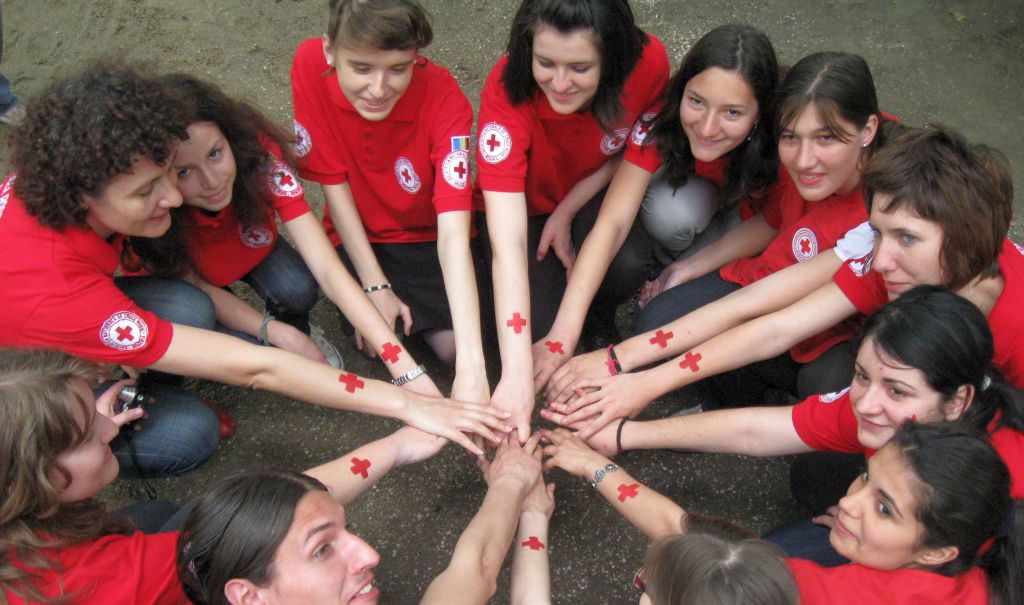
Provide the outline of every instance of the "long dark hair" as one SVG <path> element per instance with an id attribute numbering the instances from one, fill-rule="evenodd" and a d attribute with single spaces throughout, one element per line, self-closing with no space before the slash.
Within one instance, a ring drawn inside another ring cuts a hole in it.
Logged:
<path id="1" fill-rule="evenodd" d="M 779 70 L 773 46 L 764 32 L 750 26 L 729 24 L 720 26 L 707 33 L 688 51 L 665 91 L 663 107 L 654 121 L 645 144 L 654 142 L 663 161 L 668 182 L 674 187 L 681 187 L 694 171 L 695 159 L 681 123 L 679 111 L 688 81 L 711 67 L 738 72 L 750 87 L 758 104 L 758 117 L 747 140 L 728 153 L 727 177 L 721 196 L 723 205 L 731 205 L 767 187 L 777 178 L 778 164 L 773 127 L 775 94 L 779 79 Z"/>
<path id="2" fill-rule="evenodd" d="M 646 34 L 636 26 L 633 15 L 627 0 L 523 0 L 513 20 L 507 48 L 508 59 L 502 78 L 506 93 L 513 104 L 520 104 L 529 100 L 538 88 L 532 70 L 534 32 L 539 24 L 545 24 L 564 34 L 579 30 L 592 30 L 600 53 L 601 69 L 599 84 L 590 110 L 604 131 L 610 132 L 622 112 L 621 96 L 625 82 L 641 57 L 644 45 L 648 42 Z"/>
<path id="3" fill-rule="evenodd" d="M 983 431 L 999 413 L 998 425 L 1024 432 L 1024 393 L 1002 381 L 998 372 L 992 365 L 994 350 L 993 338 L 985 316 L 973 303 L 941 286 L 923 285 L 909 290 L 874 314 L 866 321 L 862 338 L 871 338 L 875 346 L 892 359 L 922 372 L 929 386 L 947 400 L 951 399 L 963 385 L 970 385 L 975 392 L 973 404 L 964 412 L 963 419 Z"/>
<path id="4" fill-rule="evenodd" d="M 246 229 L 262 225 L 273 218 L 272 201 L 266 184 L 271 158 L 261 140 L 261 134 L 278 145 L 286 163 L 293 166 L 292 137 L 248 103 L 228 97 L 218 86 L 186 74 L 170 74 L 156 78 L 156 84 L 172 93 L 180 105 L 188 109 L 190 125 L 199 122 L 212 122 L 220 128 L 229 144 L 236 163 L 236 173 L 231 205 L 241 225 Z M 193 265 L 188 249 L 187 235 L 190 225 L 188 208 L 183 206 L 172 211 L 172 228 L 161 238 L 130 238 L 125 250 L 134 253 L 142 268 L 152 274 L 165 277 L 179 277 L 190 270 Z"/>
<path id="5" fill-rule="evenodd" d="M 329 491 L 321 482 L 304 474 L 287 471 L 261 471 L 238 474 L 220 481 L 198 499 L 179 536 L 177 547 L 177 572 L 186 594 L 194 603 L 202 605 L 228 605 L 224 591 L 225 583 L 234 578 L 245 578 L 258 585 L 265 585 L 271 580 L 273 560 L 293 521 L 295 511 L 302 497 L 313 491 Z"/>
<path id="6" fill-rule="evenodd" d="M 1001 605 L 1017 604 L 1024 601 L 1024 538 L 1015 508 L 1020 509 L 1010 498 L 1010 475 L 1005 463 L 980 432 L 966 423 L 920 423 L 906 422 L 885 447 L 896 447 L 920 483 L 917 490 L 918 508 L 916 515 L 925 530 L 919 544 L 927 548 L 958 547 L 956 558 L 930 570 L 946 576 L 958 575 L 979 564 L 988 577 L 993 603 Z"/>

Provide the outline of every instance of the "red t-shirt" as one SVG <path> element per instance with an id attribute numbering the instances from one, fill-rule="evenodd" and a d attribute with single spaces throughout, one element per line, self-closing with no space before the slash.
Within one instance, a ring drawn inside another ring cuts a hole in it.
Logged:
<path id="1" fill-rule="evenodd" d="M 437 213 L 471 210 L 469 139 L 472 123 L 472 108 L 450 72 L 420 56 L 414 64 L 411 83 L 390 114 L 382 122 L 363 119 L 341 91 L 334 70 L 328 70 L 320 37 L 305 40 L 296 51 L 291 76 L 300 176 L 326 185 L 348 183 L 370 243 L 424 242 L 437 240 Z M 326 211 L 323 222 L 334 246 L 341 243 Z"/>
<path id="2" fill-rule="evenodd" d="M 995 351 L 993 362 L 1010 384 L 1018 388 L 1024 388 L 1024 323 L 1021 319 L 1021 310 L 1024 306 L 1024 248 L 1007 238 L 1003 244 L 998 260 L 998 266 L 1004 282 L 1003 289 L 987 319 L 993 336 Z M 870 315 L 889 301 L 882 276 L 871 268 L 873 255 L 863 257 L 849 260 L 833 276 L 834 282 L 861 314 Z"/>
<path id="3" fill-rule="evenodd" d="M 176 572 L 176 551 L 177 533 L 144 534 L 137 532 L 129 536 L 108 535 L 93 541 L 69 546 L 52 553 L 61 570 L 43 572 L 37 585 L 47 597 L 55 597 L 61 594 L 74 597 L 68 602 L 77 605 L 186 605 L 190 602 L 185 596 Z M 10 605 L 22 605 L 27 602 L 15 594 L 4 591 Z"/>
<path id="4" fill-rule="evenodd" d="M 792 410 L 793 425 L 801 440 L 808 446 L 816 450 L 873 455 L 874 450 L 864 447 L 858 439 L 856 419 L 848 388 L 838 392 L 812 396 L 795 405 Z M 1009 427 L 996 428 L 998 417 L 989 424 L 990 442 L 1008 467 L 1011 479 L 1011 498 L 1024 500 L 1024 434 Z"/>
<path id="5" fill-rule="evenodd" d="M 949 577 L 929 571 L 914 569 L 878 570 L 855 564 L 849 564 L 828 568 L 802 559 L 787 559 L 787 563 L 795 578 L 800 594 L 800 605 L 873 605 L 877 604 L 900 605 L 989 605 L 990 601 L 987 577 L 982 569 L 975 567 L 960 575 Z"/>
<path id="6" fill-rule="evenodd" d="M 501 81 L 508 57 L 503 56 L 492 69 L 482 90 L 478 123 L 479 133 L 477 153 L 478 180 L 474 192 L 475 203 L 482 209 L 482 190 L 526 194 L 528 214 L 533 215 L 550 214 L 578 182 L 593 173 L 612 157 L 621 151 L 630 136 L 642 141 L 650 122 L 638 120 L 646 111 L 650 120 L 668 80 L 669 64 L 665 48 L 658 38 L 648 34 L 642 55 L 625 83 L 620 99 L 624 111 L 610 133 L 604 132 L 590 111 L 563 115 L 555 112 L 539 89 L 529 101 L 513 106 Z"/>
<path id="7" fill-rule="evenodd" d="M 68 228 L 58 231 L 40 225 L 36 219 L 28 214 L 23 203 L 14 193 L 15 175 L 9 175 L 0 186 L 0 241 L 4 241 L 4 253 L 0 259 L 0 307 L 6 310 L 0 317 L 0 346 L 60 349 L 77 356 L 96 361 L 142 367 L 151 365 L 164 355 L 172 339 L 172 324 L 139 307 L 116 286 L 112 278 L 119 264 L 118 250 L 86 226 Z"/>
<path id="8" fill-rule="evenodd" d="M 277 225 L 272 216 L 268 216 L 263 225 L 243 229 L 237 218 L 234 204 L 230 204 L 214 216 L 194 207 L 189 207 L 192 227 L 188 234 L 189 250 L 196 271 L 205 281 L 218 286 L 225 286 L 237 281 L 256 267 L 268 256 L 277 240 L 278 234 Z M 284 223 L 312 211 L 305 199 L 302 186 L 295 174 L 281 159 L 281 150 L 271 139 L 260 137 L 272 160 L 265 168 L 266 185 L 275 212 Z"/>

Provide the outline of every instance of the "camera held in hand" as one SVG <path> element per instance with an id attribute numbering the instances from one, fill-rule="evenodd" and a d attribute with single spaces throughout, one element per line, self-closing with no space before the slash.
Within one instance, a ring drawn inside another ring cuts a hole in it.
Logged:
<path id="1" fill-rule="evenodd" d="M 120 414 L 126 411 L 154 403 L 155 399 L 151 396 L 142 384 L 125 384 L 118 394 L 117 401 L 114 406 L 114 410 L 115 414 Z"/>

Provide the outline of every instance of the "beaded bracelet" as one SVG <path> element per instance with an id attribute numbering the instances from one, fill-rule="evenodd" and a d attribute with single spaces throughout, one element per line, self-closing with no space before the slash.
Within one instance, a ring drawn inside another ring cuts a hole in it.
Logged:
<path id="1" fill-rule="evenodd" d="M 364 292 L 368 294 L 382 290 L 391 289 L 392 285 L 388 282 L 384 282 L 384 283 L 363 288 Z"/>

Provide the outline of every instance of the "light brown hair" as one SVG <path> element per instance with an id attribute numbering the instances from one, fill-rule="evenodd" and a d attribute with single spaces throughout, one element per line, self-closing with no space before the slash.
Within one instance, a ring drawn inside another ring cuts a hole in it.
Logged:
<path id="1" fill-rule="evenodd" d="M 72 503 L 60 503 L 58 489 L 51 479 L 52 471 L 67 475 L 56 463 L 58 455 L 81 444 L 88 434 L 94 414 L 92 401 L 85 401 L 75 390 L 76 381 L 92 382 L 100 371 L 95 365 L 57 351 L 0 349 L 0 472 L 6 492 L 0 504 L 0 542 L 6 549 L 0 568 L 0 603 L 7 603 L 2 591 L 19 594 L 34 602 L 61 602 L 71 595 L 55 599 L 43 598 L 26 570 L 54 569 L 54 562 L 43 555 L 43 551 L 90 540 L 109 533 L 130 533 L 128 521 L 109 515 L 102 504 L 93 499 Z M 76 423 L 74 406 L 78 406 L 86 420 L 85 427 Z"/>
<path id="2" fill-rule="evenodd" d="M 424 8 L 415 0 L 329 0 L 329 19 L 326 33 L 329 47 L 335 50 L 338 45 L 355 42 L 382 50 L 405 50 L 426 48 L 431 43 L 433 34 L 429 18 Z"/>

